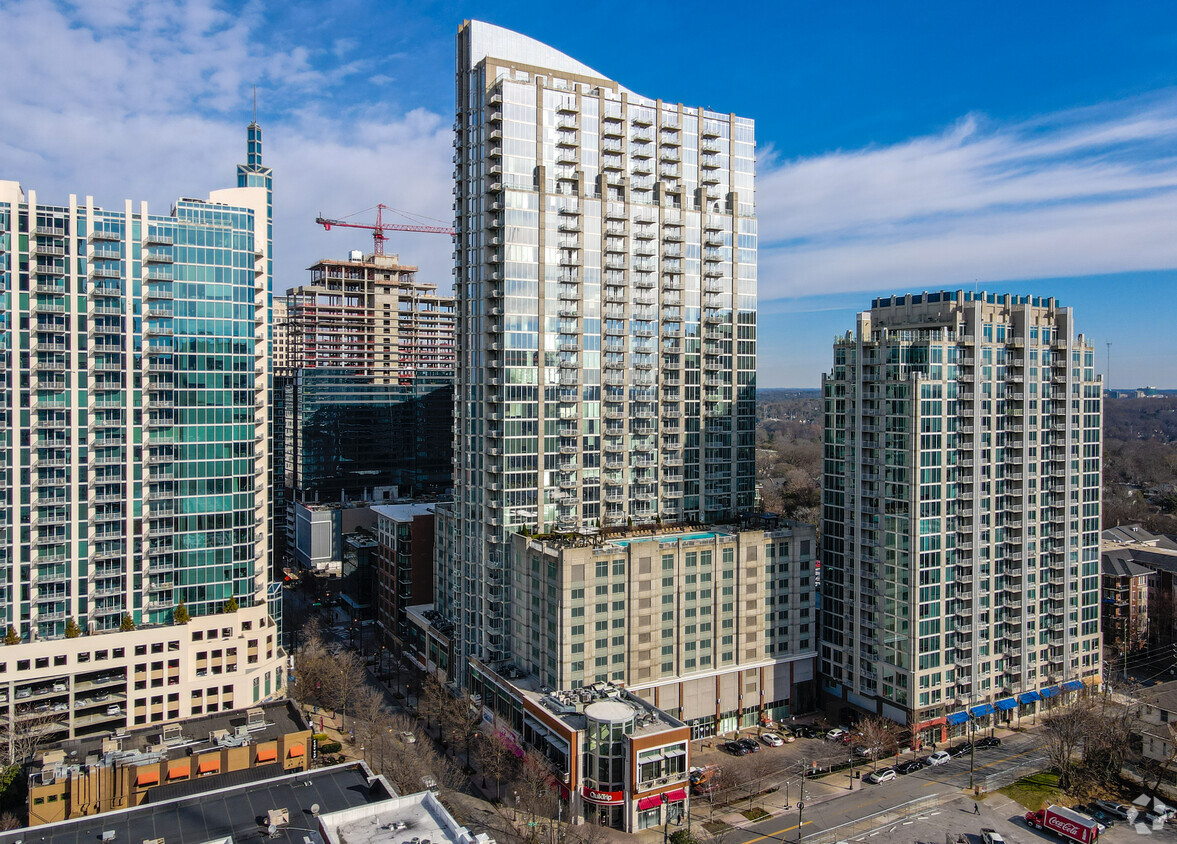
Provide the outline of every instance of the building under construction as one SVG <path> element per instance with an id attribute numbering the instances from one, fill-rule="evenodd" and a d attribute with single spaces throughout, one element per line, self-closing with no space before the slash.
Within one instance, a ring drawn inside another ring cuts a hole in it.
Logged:
<path id="1" fill-rule="evenodd" d="M 418 377 L 451 377 L 454 369 L 454 298 L 438 294 L 436 285 L 415 280 L 417 267 L 399 263 L 398 257 L 352 251 L 346 260 L 323 260 L 310 267 L 311 283 L 292 288 L 275 307 L 275 375 L 289 376 L 302 369 L 339 368 L 371 379 L 371 383 L 409 385 Z"/>

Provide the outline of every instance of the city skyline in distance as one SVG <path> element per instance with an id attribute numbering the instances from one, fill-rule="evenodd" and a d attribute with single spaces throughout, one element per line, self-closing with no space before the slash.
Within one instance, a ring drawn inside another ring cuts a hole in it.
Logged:
<path id="1" fill-rule="evenodd" d="M 588 16 L 574 26 L 535 3 L 500 11 L 475 3 L 369 6 L 343 1 L 326 20 L 311 7 L 160 2 L 137 14 L 100 5 L 81 8 L 16 2 L 0 8 L 13 37 L 4 61 L 11 78 L 40 81 L 1 92 L 6 167 L 0 177 L 20 180 L 51 203 L 81 189 L 109 207 L 130 196 L 167 206 L 193 184 L 212 184 L 223 161 L 236 154 L 254 83 L 259 87 L 259 120 L 267 130 L 267 159 L 285 177 L 275 205 L 275 290 L 304 282 L 311 262 L 371 245 L 361 233 L 324 232 L 312 222 L 318 213 L 341 217 L 383 202 L 447 222 L 450 218 L 453 86 L 452 37 L 462 18 L 479 17 L 537 38 L 634 87 L 753 117 L 757 121 L 760 254 L 761 387 L 815 387 L 830 364 L 830 343 L 876 295 L 946 289 L 1053 296 L 1073 308 L 1095 344 L 1101 373 L 1111 344 L 1110 387 L 1177 387 L 1177 341 L 1169 329 L 1177 310 L 1164 292 L 1177 277 L 1177 241 L 1170 234 L 1177 193 L 1173 130 L 1177 125 L 1173 14 L 1160 3 L 1106 11 L 1091 3 L 1062 15 L 998 4 L 976 18 L 954 10 L 848 4 L 832 10 L 753 8 L 734 25 L 698 26 L 713 10 L 700 4 L 663 16 L 661 34 L 617 26 L 615 15 Z M 421 267 L 420 279 L 449 286 L 451 247 L 444 236 L 404 234 L 389 249 Z"/>

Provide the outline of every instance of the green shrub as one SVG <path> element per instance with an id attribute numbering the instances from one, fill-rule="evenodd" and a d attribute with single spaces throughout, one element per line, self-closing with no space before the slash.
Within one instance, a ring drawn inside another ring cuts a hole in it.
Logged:
<path id="1" fill-rule="evenodd" d="M 319 752 L 322 754 L 331 754 L 340 752 L 342 749 L 342 745 L 338 742 L 331 741 L 327 742 L 319 743 Z"/>
<path id="2" fill-rule="evenodd" d="M 330 739 L 329 735 L 325 733 L 315 733 L 312 737 L 315 741 L 322 742 L 329 741 Z"/>

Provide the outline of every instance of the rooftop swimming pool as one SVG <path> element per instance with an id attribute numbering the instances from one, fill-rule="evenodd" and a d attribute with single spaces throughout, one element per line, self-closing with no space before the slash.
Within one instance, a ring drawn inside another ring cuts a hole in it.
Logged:
<path id="1" fill-rule="evenodd" d="M 632 543 L 652 541 L 656 540 L 660 542 L 673 542 L 683 540 L 692 540 L 711 539 L 721 535 L 726 536 L 730 534 L 708 531 L 710 532 L 700 532 L 681 534 L 676 534 L 653 536 L 622 540 L 613 540 L 612 543 L 620 546 L 627 546 Z"/>

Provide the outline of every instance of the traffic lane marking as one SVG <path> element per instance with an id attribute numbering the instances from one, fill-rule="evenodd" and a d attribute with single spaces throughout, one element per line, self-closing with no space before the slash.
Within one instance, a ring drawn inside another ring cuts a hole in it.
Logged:
<path id="1" fill-rule="evenodd" d="M 787 832 L 794 831 L 803 826 L 810 825 L 814 822 L 805 820 L 803 823 L 785 828 L 772 833 L 765 834 L 742 843 L 744 844 L 752 844 L 766 839 L 775 837 Z"/>

